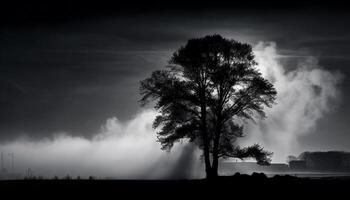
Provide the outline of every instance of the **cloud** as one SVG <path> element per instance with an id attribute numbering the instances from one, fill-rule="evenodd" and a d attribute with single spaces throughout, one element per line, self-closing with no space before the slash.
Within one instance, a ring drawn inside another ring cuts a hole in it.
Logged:
<path id="1" fill-rule="evenodd" d="M 86 177 L 91 175 L 99 177 L 130 178 L 143 178 L 147 179 L 160 178 L 196 178 L 204 176 L 204 171 L 200 159 L 200 150 L 184 142 L 175 145 L 171 152 L 162 151 L 156 137 L 156 131 L 151 127 L 156 114 L 155 110 L 142 110 L 129 121 L 121 122 L 115 117 L 109 118 L 91 140 L 83 137 L 73 136 L 68 132 L 62 132 L 56 133 L 54 139 L 42 139 L 38 141 L 33 141 L 25 139 L 20 139 L 1 144 L 0 151 L 6 153 L 15 152 L 15 171 L 23 173 L 28 168 L 32 169 L 35 175 L 40 175 L 48 177 L 69 175 Z M 266 110 L 268 119 L 256 122 L 258 124 L 248 123 L 245 128 L 247 136 L 240 141 L 242 146 L 258 142 L 262 144 L 265 148 L 274 152 L 273 162 L 285 162 L 288 155 L 301 150 L 298 144 L 298 137 L 308 134 L 315 128 L 318 120 L 335 108 L 340 98 L 340 92 L 338 88 L 342 75 L 338 72 L 330 72 L 319 66 L 316 57 L 305 57 L 299 58 L 296 66 L 289 70 L 280 60 L 275 43 L 260 43 L 254 47 L 256 58 L 263 76 L 269 79 L 275 86 L 278 92 L 277 104 Z M 7 168 L 9 168 L 9 160 L 7 159 Z"/>
<path id="2" fill-rule="evenodd" d="M 317 58 L 311 56 L 299 58 L 297 64 L 291 69 L 287 69 L 285 64 L 280 63 L 280 57 L 277 52 L 276 44 L 272 42 L 268 43 L 261 42 L 254 47 L 256 59 L 259 64 L 258 68 L 262 72 L 263 76 L 270 80 L 274 85 L 278 93 L 276 103 L 271 109 L 266 109 L 267 119 L 260 121 L 256 124 L 248 124 L 246 131 L 248 135 L 243 141 L 245 144 L 257 142 L 261 143 L 268 149 L 274 152 L 273 162 L 285 162 L 288 155 L 296 152 L 300 152 L 300 147 L 297 141 L 299 136 L 311 133 L 315 128 L 318 120 L 322 118 L 327 113 L 335 109 L 340 100 L 340 95 L 339 85 L 342 79 L 342 74 L 339 72 L 334 72 L 328 71 L 319 65 Z"/>
<path id="3" fill-rule="evenodd" d="M 153 110 L 145 110 L 126 123 L 122 123 L 115 117 L 108 119 L 105 125 L 103 125 L 99 133 L 91 140 L 80 137 L 76 137 L 70 136 L 66 133 L 57 133 L 53 139 L 45 139 L 38 141 L 30 141 L 23 139 L 1 145 L 0 148 L 1 152 L 15 152 L 15 171 L 23 173 L 28 168 L 34 171 L 34 175 L 38 175 L 48 177 L 69 175 L 86 177 L 91 175 L 99 177 L 130 178 L 143 178 L 147 179 L 160 178 L 183 178 L 188 177 L 194 171 L 192 160 L 199 155 L 196 148 L 186 145 L 186 143 L 176 145 L 171 152 L 165 152 L 160 149 L 160 145 L 156 140 L 156 132 L 152 127 L 152 122 L 156 114 Z"/>

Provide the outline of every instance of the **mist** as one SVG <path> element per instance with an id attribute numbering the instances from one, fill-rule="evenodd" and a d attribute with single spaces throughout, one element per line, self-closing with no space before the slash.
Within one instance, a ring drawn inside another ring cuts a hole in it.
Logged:
<path id="1" fill-rule="evenodd" d="M 171 152 L 161 151 L 159 142 L 157 143 L 156 131 L 151 126 L 156 114 L 153 110 L 145 110 L 136 115 L 132 120 L 122 123 L 115 117 L 108 119 L 93 139 L 88 139 L 80 137 L 73 137 L 63 132 L 57 133 L 53 139 L 45 139 L 37 141 L 29 141 L 25 139 L 21 139 L 14 142 L 1 145 L 0 152 L 15 152 L 15 171 L 23 173 L 29 168 L 33 171 L 33 175 L 38 176 L 51 177 L 55 176 L 62 177 L 67 176 L 87 178 L 89 175 L 98 178 L 145 179 L 180 178 L 192 177 L 189 175 L 200 175 L 194 171 L 194 163 L 187 161 L 199 160 L 199 153 L 197 149 L 184 143 L 175 145 Z M 197 166 L 196 170 L 200 171 Z"/>
<path id="2" fill-rule="evenodd" d="M 268 79 L 275 87 L 277 91 L 276 105 L 266 109 L 267 118 L 264 120 L 260 120 L 255 123 L 248 123 L 245 130 L 247 135 L 241 142 L 246 145 L 258 142 L 266 148 L 274 153 L 273 158 L 273 162 L 286 162 L 287 156 L 291 154 L 298 154 L 306 150 L 305 147 L 301 147 L 298 142 L 299 137 L 310 133 L 315 130 L 318 120 L 331 112 L 335 111 L 341 101 L 341 93 L 339 88 L 343 75 L 338 71 L 330 71 L 319 65 L 317 57 L 307 55 L 303 56 L 297 56 L 291 55 L 285 56 L 279 55 L 276 43 L 272 42 L 260 42 L 254 48 L 254 52 L 258 63 L 258 67 L 264 77 Z M 292 67 L 289 61 L 293 61 Z"/>
<path id="3" fill-rule="evenodd" d="M 156 114 L 155 110 L 145 109 L 138 113 L 130 120 L 122 123 L 115 117 L 110 117 L 92 139 L 70 135 L 70 133 L 65 131 L 57 132 L 53 138 L 48 138 L 35 141 L 25 138 L 20 138 L 16 140 L 0 144 L 0 151 L 6 153 L 15 152 L 15 172 L 24 173 L 29 167 L 35 175 L 49 177 L 58 176 L 62 177 L 68 175 L 85 177 L 89 176 L 133 179 L 186 178 L 197 178 L 204 177 L 203 168 L 200 159 L 201 151 L 197 148 L 190 145 L 185 141 L 176 144 L 170 152 L 162 151 L 160 145 L 157 141 L 156 132 L 151 126 Z M 298 137 L 310 133 L 316 126 L 317 121 L 336 108 L 340 101 L 341 95 L 338 88 L 343 76 L 338 72 L 330 72 L 319 66 L 317 58 L 309 56 L 294 58 L 290 59 L 297 60 L 297 64 L 291 68 L 286 67 L 283 56 L 278 54 L 276 43 L 267 43 L 261 42 L 254 47 L 259 69 L 265 77 L 273 83 L 278 93 L 276 104 L 271 108 L 266 109 L 267 120 L 258 120 L 254 123 L 249 122 L 245 124 L 245 137 L 239 140 L 241 146 L 259 143 L 267 149 L 274 152 L 273 162 L 285 162 L 287 156 L 302 151 L 298 143 Z"/>

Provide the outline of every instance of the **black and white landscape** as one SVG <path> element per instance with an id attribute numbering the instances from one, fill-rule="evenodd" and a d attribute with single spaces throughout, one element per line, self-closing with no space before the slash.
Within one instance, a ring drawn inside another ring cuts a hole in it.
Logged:
<path id="1" fill-rule="evenodd" d="M 100 184 L 112 189 L 115 185 L 131 184 L 133 180 L 144 180 L 137 183 L 140 188 L 145 184 L 173 184 L 184 188 L 191 185 L 199 189 L 208 179 L 223 184 L 235 184 L 239 187 L 238 181 L 272 184 L 287 183 L 292 185 L 302 183 L 327 188 L 327 180 L 338 181 L 339 188 L 349 183 L 350 163 L 350 140 L 349 128 L 350 108 L 350 67 L 350 7 L 338 2 L 319 3 L 315 1 L 282 3 L 275 1 L 262 2 L 194 1 L 171 2 L 151 1 L 146 3 L 58 2 L 45 3 L 5 4 L 1 7 L 0 36 L 0 150 L 1 154 L 0 183 L 11 189 L 17 187 L 66 187 L 55 182 L 71 184 Z"/>

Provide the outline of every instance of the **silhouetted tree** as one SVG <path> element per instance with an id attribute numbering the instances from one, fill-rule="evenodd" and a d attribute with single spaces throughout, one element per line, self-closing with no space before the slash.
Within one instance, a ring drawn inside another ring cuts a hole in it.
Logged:
<path id="1" fill-rule="evenodd" d="M 170 150 L 174 143 L 186 137 L 190 142 L 196 143 L 203 151 L 207 178 L 216 177 L 217 175 L 219 158 L 237 157 L 242 159 L 248 157 L 256 158 L 259 164 L 266 164 L 270 162 L 271 153 L 265 151 L 258 145 L 241 149 L 235 144 L 237 137 L 243 136 L 243 127 L 234 122 L 237 118 L 254 120 L 255 116 L 265 117 L 263 110 L 265 106 L 270 107 L 275 100 L 276 92 L 272 84 L 262 77 L 259 71 L 255 68 L 256 62 L 250 45 L 223 38 L 219 35 L 213 35 L 189 40 L 187 44 L 174 53 L 166 69 L 154 71 L 150 77 L 142 81 L 140 89 L 142 97 L 141 101 L 143 105 L 151 101 L 156 100 L 155 108 L 161 113 L 156 118 L 153 125 L 155 129 L 159 127 L 158 137 L 163 149 Z"/>

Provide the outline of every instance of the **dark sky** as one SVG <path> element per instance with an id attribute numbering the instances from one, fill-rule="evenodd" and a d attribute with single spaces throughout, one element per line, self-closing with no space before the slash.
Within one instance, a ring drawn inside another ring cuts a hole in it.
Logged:
<path id="1" fill-rule="evenodd" d="M 321 144 L 329 142 L 341 144 L 344 148 L 350 146 L 350 137 L 348 133 L 350 113 L 350 82 L 348 78 L 350 74 L 350 13 L 348 8 L 341 5 L 285 4 L 232 4 L 228 3 L 220 5 L 214 2 L 199 4 L 180 1 L 181 5 L 161 4 L 157 2 L 149 5 L 127 6 L 92 5 L 43 5 L 39 4 L 17 7 L 12 5 L 3 8 L 0 35 L 0 142 L 8 141 L 24 135 L 34 139 L 49 137 L 56 132 L 65 131 L 73 135 L 91 137 L 109 117 L 117 116 L 122 122 L 130 119 L 140 110 L 138 93 L 139 81 L 145 78 L 154 70 L 164 66 L 172 53 L 189 39 L 215 33 L 255 45 L 260 41 L 273 41 L 277 43 L 279 54 L 297 59 L 301 56 L 309 55 L 316 56 L 319 60 L 320 65 L 331 71 L 340 71 L 344 76 L 341 86 L 342 100 L 338 110 L 321 119 L 314 134 L 303 136 L 301 143 L 316 141 Z M 287 67 L 293 68 L 292 59 Z"/>

